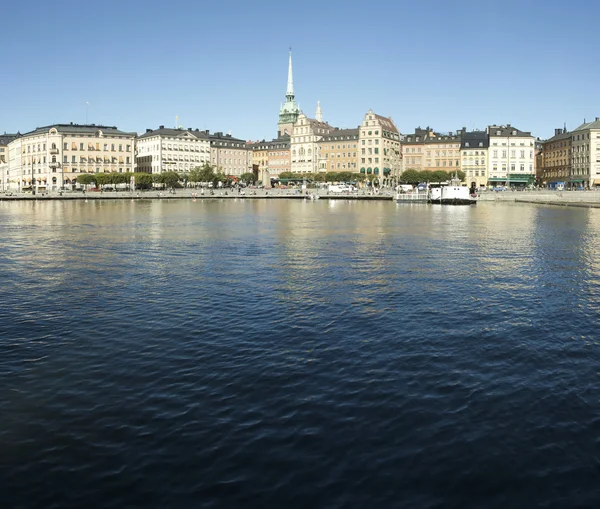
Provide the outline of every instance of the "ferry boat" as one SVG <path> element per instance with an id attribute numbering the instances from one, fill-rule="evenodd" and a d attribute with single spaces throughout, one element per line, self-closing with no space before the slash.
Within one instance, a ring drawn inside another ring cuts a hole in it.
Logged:
<path id="1" fill-rule="evenodd" d="M 430 190 L 430 203 L 446 204 L 451 205 L 467 205 L 476 204 L 477 200 L 477 197 L 474 191 L 467 187 L 460 185 L 460 180 L 455 177 L 450 182 L 448 185 L 442 185 L 439 187 L 432 187 Z"/>

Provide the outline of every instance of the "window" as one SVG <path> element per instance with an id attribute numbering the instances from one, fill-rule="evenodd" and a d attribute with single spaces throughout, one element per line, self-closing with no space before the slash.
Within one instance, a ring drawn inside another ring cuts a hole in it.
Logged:
<path id="1" fill-rule="evenodd" d="M 76 156 L 73 155 L 72 158 L 72 163 L 76 163 Z"/>
<path id="2" fill-rule="evenodd" d="M 63 158 L 63 163 L 67 163 L 68 161 L 68 156 L 64 155 Z"/>
<path id="3" fill-rule="evenodd" d="M 79 150 L 84 150 L 84 143 L 80 143 L 79 146 Z"/>
<path id="4" fill-rule="evenodd" d="M 63 150 L 68 150 L 68 143 L 64 143 L 63 146 Z"/>

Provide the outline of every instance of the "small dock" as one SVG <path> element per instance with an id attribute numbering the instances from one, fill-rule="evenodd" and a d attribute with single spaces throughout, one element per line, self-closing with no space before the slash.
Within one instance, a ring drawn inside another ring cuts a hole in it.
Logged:
<path id="1" fill-rule="evenodd" d="M 411 193 L 397 193 L 395 199 L 397 203 L 427 203 L 429 200 L 429 194 L 426 192 L 415 192 Z"/>

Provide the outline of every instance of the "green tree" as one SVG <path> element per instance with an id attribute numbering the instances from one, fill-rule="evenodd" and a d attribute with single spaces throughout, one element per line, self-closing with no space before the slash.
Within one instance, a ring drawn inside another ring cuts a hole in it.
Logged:
<path id="1" fill-rule="evenodd" d="M 458 178 L 463 182 L 465 181 L 466 175 L 464 171 L 459 170 L 459 171 L 456 172 Z"/>
<path id="2" fill-rule="evenodd" d="M 199 170 L 198 174 L 199 182 L 213 182 L 215 174 L 213 169 L 210 165 L 209 163 L 205 163 L 203 167 Z"/>
<path id="3" fill-rule="evenodd" d="M 168 188 L 174 188 L 178 186 L 179 180 L 179 176 L 176 172 L 170 171 L 166 172 L 164 172 L 160 174 L 159 174 L 161 178 L 161 182 L 165 184 Z"/>
<path id="4" fill-rule="evenodd" d="M 128 173 L 112 173 L 110 174 L 109 175 L 110 179 L 110 183 L 115 184 L 113 185 L 121 184 L 125 184 L 129 183 L 130 174 Z"/>
<path id="5" fill-rule="evenodd" d="M 279 178 L 288 179 L 295 178 L 295 174 L 291 172 L 282 172 L 279 174 Z"/>
<path id="6" fill-rule="evenodd" d="M 83 173 L 78 176 L 77 179 L 78 184 L 85 185 L 89 185 L 96 181 L 94 179 L 94 174 Z"/>
<path id="7" fill-rule="evenodd" d="M 247 184 L 253 183 L 255 181 L 255 177 L 253 172 L 246 172 L 248 173 L 243 173 L 240 177 L 240 181 L 241 181 Z"/>
<path id="8" fill-rule="evenodd" d="M 135 184 L 136 188 L 141 189 L 147 189 L 152 187 L 152 181 L 153 183 L 152 175 L 147 173 L 134 173 L 133 175 L 135 178 Z"/>
<path id="9" fill-rule="evenodd" d="M 423 181 L 422 176 L 422 172 L 418 171 L 414 169 L 406 169 L 400 177 L 400 182 L 406 184 L 416 185 Z"/>
<path id="10" fill-rule="evenodd" d="M 430 182 L 443 182 L 449 180 L 449 176 L 447 171 L 442 170 L 438 170 L 431 172 Z"/>
<path id="11" fill-rule="evenodd" d="M 110 176 L 109 174 L 101 173 L 97 173 L 95 174 L 94 175 L 94 179 L 97 187 L 100 187 L 110 183 Z"/>

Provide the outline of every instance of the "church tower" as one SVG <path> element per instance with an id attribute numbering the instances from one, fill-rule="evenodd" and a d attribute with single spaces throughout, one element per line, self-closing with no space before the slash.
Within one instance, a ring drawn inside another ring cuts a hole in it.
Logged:
<path id="1" fill-rule="evenodd" d="M 323 122 L 323 118 L 322 109 L 320 103 L 320 99 L 317 104 L 315 119 L 320 122 Z"/>
<path id="2" fill-rule="evenodd" d="M 296 121 L 301 111 L 295 101 L 295 97 L 293 84 L 292 57 L 291 49 L 290 47 L 288 70 L 288 79 L 286 93 L 286 102 L 282 106 L 280 110 L 278 125 L 278 137 L 285 135 L 291 135 L 293 125 Z"/>

